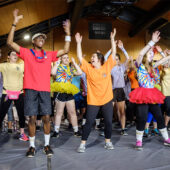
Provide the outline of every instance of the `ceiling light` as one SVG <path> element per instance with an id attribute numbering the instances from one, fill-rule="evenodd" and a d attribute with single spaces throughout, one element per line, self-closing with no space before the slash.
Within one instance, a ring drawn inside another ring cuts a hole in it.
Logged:
<path id="1" fill-rule="evenodd" d="M 24 36 L 24 40 L 29 40 L 30 39 L 30 35 L 29 34 L 25 34 Z"/>

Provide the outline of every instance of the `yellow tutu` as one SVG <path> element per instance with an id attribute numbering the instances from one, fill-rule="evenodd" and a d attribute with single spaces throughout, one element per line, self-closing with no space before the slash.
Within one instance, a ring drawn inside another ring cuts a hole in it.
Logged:
<path id="1" fill-rule="evenodd" d="M 51 84 L 51 92 L 54 92 L 65 93 L 74 95 L 78 93 L 79 91 L 79 89 L 74 85 L 69 82 L 63 83 L 65 82 L 55 82 Z"/>

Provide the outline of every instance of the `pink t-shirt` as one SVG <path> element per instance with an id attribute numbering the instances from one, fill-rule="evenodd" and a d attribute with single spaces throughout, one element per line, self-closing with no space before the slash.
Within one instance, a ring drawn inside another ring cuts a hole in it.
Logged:
<path id="1" fill-rule="evenodd" d="M 51 62 L 54 62 L 58 60 L 57 55 L 57 51 L 50 51 L 46 52 L 47 59 L 46 57 L 43 62 L 38 62 L 35 57 L 30 50 L 26 48 L 20 47 L 20 52 L 19 56 L 23 61 L 24 59 L 24 89 L 30 89 L 40 91 L 46 91 L 50 92 L 50 82 L 51 66 Z M 40 57 L 44 56 L 44 52 L 40 51 L 33 50 L 36 56 Z"/>

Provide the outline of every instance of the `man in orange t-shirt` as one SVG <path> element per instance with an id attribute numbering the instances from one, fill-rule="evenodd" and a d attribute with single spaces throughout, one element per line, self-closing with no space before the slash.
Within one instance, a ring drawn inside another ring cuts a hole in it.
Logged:
<path id="1" fill-rule="evenodd" d="M 112 91 L 111 72 L 112 68 L 116 65 L 114 58 L 116 51 L 116 44 L 114 39 L 116 32 L 114 29 L 114 33 L 111 33 L 112 52 L 112 56 L 110 56 L 108 60 L 104 63 L 104 56 L 99 52 L 94 53 L 91 58 L 91 64 L 88 63 L 82 56 L 82 51 L 81 46 L 82 38 L 78 32 L 75 37 L 76 38 L 77 46 L 77 56 L 81 65 L 81 69 L 86 73 L 87 81 L 87 108 L 86 123 L 83 128 L 82 138 L 80 146 L 77 151 L 81 153 L 85 152 L 85 146 L 86 142 L 91 130 L 91 128 L 98 113 L 100 108 L 102 109 L 103 117 L 104 117 L 105 129 L 105 144 L 104 148 L 109 150 L 114 149 L 113 145 L 111 141 L 112 126 L 113 108 L 112 103 L 113 95 Z"/>

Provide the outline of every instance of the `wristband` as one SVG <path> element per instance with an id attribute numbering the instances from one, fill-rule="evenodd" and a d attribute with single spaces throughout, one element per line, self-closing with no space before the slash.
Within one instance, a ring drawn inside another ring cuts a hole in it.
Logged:
<path id="1" fill-rule="evenodd" d="M 12 26 L 16 27 L 16 24 L 12 24 Z"/>
<path id="2" fill-rule="evenodd" d="M 166 57 L 163 51 L 161 51 L 160 54 L 164 57 Z"/>
<path id="3" fill-rule="evenodd" d="M 155 45 L 155 42 L 151 40 L 151 41 L 148 42 L 148 44 L 151 48 L 152 47 Z"/>
<path id="4" fill-rule="evenodd" d="M 71 36 L 65 36 L 65 41 L 70 42 L 71 42 Z"/>

